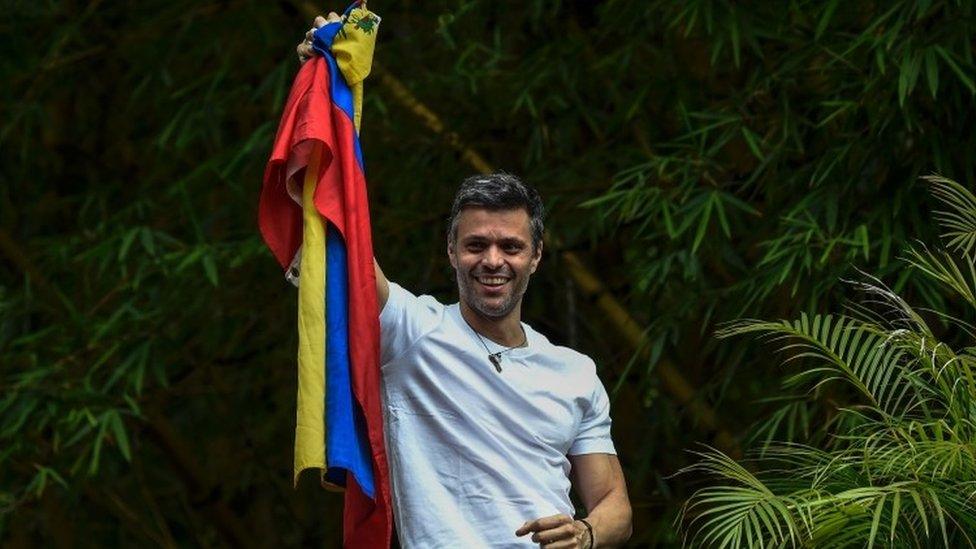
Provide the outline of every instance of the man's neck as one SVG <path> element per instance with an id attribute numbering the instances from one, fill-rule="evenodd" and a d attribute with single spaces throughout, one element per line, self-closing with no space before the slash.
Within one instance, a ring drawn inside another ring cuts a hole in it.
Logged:
<path id="1" fill-rule="evenodd" d="M 520 319 L 520 303 L 507 316 L 495 318 L 483 315 L 474 310 L 462 301 L 460 305 L 460 311 L 462 316 L 474 330 L 482 336 L 500 345 L 507 347 L 517 347 L 526 343 L 525 335 L 522 329 Z"/>

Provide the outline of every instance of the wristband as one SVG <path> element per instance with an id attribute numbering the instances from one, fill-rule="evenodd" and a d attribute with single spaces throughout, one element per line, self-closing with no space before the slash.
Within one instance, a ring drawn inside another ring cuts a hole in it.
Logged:
<path id="1" fill-rule="evenodd" d="M 589 540 L 588 549 L 593 549 L 595 544 L 595 540 L 593 532 L 592 525 L 585 519 L 581 518 L 577 520 L 585 525 L 589 535 Z"/>

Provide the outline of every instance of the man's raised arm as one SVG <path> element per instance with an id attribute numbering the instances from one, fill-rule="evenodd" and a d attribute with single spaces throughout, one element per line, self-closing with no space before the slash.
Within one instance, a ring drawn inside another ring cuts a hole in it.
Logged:
<path id="1" fill-rule="evenodd" d="M 378 304 L 380 311 L 383 309 L 389 297 L 390 290 L 389 289 L 389 283 L 374 256 L 374 266 L 376 281 Z"/>

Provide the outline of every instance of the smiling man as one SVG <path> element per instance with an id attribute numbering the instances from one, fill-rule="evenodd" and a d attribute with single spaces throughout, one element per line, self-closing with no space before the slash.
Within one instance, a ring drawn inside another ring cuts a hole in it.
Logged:
<path id="1" fill-rule="evenodd" d="M 394 514 L 400 545 L 409 548 L 462 548 L 540 546 L 548 548 L 612 547 L 624 543 L 630 537 L 632 513 L 623 476 L 610 434 L 609 399 L 590 358 L 568 348 L 555 345 L 521 320 L 522 299 L 543 255 L 543 204 L 537 192 L 513 175 L 498 173 L 465 179 L 455 195 L 447 237 L 447 255 L 456 273 L 460 302 L 447 306 L 428 296 L 417 296 L 387 279 L 377 263 L 375 269 L 380 315 L 384 432 L 389 456 Z M 319 16 L 297 51 L 302 61 L 315 54 L 310 41 L 315 29 L 340 17 L 330 12 L 328 19 Z M 569 491 L 573 487 L 586 510 L 586 517 L 576 518 Z"/>
<path id="2" fill-rule="evenodd" d="M 429 296 L 418 297 L 386 279 L 377 265 L 377 289 L 381 306 L 381 348 L 386 434 L 390 458 L 395 517 L 400 540 L 404 547 L 610 547 L 626 541 L 631 532 L 631 510 L 621 469 L 610 436 L 609 400 L 589 357 L 553 343 L 521 321 L 521 300 L 543 254 L 542 203 L 537 193 L 511 174 L 473 176 L 462 183 L 454 201 L 447 241 L 447 254 L 456 273 L 460 302 L 445 306 Z M 571 483 L 587 510 L 587 517 L 576 519 L 569 495 Z"/>

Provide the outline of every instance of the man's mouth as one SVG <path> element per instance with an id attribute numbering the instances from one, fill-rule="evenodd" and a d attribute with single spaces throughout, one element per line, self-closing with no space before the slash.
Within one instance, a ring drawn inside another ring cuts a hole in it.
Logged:
<path id="1" fill-rule="evenodd" d="M 509 279 L 508 277 L 494 276 L 477 276 L 476 278 L 481 285 L 494 288 L 500 287 L 507 283 Z"/>

